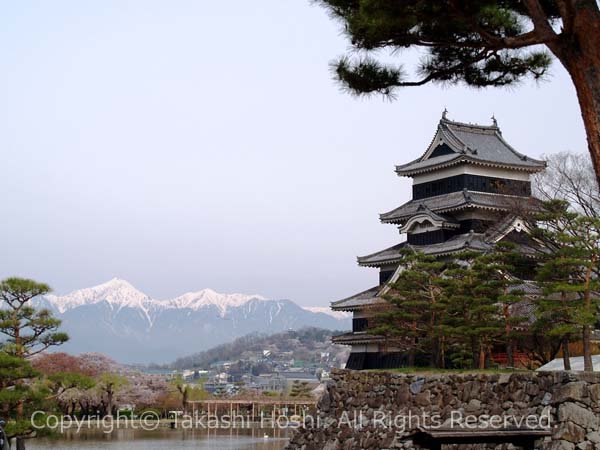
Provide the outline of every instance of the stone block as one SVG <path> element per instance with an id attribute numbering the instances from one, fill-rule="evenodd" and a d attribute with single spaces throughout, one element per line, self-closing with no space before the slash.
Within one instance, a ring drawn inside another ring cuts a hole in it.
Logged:
<path id="1" fill-rule="evenodd" d="M 553 395 L 549 392 L 545 392 L 541 400 L 541 404 L 544 405 L 548 405 L 551 403 Z"/>
<path id="2" fill-rule="evenodd" d="M 397 404 L 403 406 L 409 404 L 411 397 L 408 385 L 407 384 L 403 384 L 399 386 L 398 387 L 396 396 L 396 400 Z"/>
<path id="3" fill-rule="evenodd" d="M 467 405 L 465 409 L 466 412 L 471 413 L 477 413 L 481 412 L 482 408 L 482 402 L 477 399 L 471 399 Z"/>
<path id="4" fill-rule="evenodd" d="M 558 409 L 558 421 L 563 422 L 570 421 L 586 429 L 597 430 L 599 420 L 597 416 L 591 411 L 571 402 L 567 402 L 560 405 Z"/>
<path id="5" fill-rule="evenodd" d="M 522 389 L 518 389 L 516 390 L 510 394 L 510 399 L 514 402 L 521 402 L 526 400 L 526 394 L 524 390 Z"/>
<path id="6" fill-rule="evenodd" d="M 587 395 L 587 390 L 586 383 L 581 381 L 571 382 L 564 385 L 557 389 L 554 396 L 554 402 L 577 401 L 582 401 Z"/>
<path id="7" fill-rule="evenodd" d="M 575 424 L 571 422 L 565 422 L 559 426 L 554 434 L 554 439 L 560 439 L 568 441 L 574 443 L 578 443 L 584 441 L 586 436 L 586 430 L 580 426 Z"/>
<path id="8" fill-rule="evenodd" d="M 567 441 L 561 440 L 555 440 L 557 441 L 552 441 L 546 448 L 549 450 L 574 450 L 576 446 L 572 443 Z"/>
<path id="9" fill-rule="evenodd" d="M 596 431 L 594 431 L 592 432 L 587 434 L 586 439 L 591 442 L 596 444 L 600 444 L 600 432 Z"/>
<path id="10" fill-rule="evenodd" d="M 330 441 L 326 443 L 323 447 L 323 450 L 340 450 L 342 447 L 340 443 L 336 438 L 334 441 Z"/>
<path id="11" fill-rule="evenodd" d="M 431 393 L 428 389 L 416 395 L 415 399 L 415 403 L 420 406 L 424 407 L 432 405 L 431 404 Z"/>
<path id="12" fill-rule="evenodd" d="M 590 386 L 589 386 L 588 390 L 591 398 L 596 404 L 600 404 L 600 384 L 595 384 Z"/>

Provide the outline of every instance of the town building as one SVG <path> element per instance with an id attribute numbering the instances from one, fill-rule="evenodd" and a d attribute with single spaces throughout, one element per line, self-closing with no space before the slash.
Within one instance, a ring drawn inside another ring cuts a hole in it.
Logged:
<path id="1" fill-rule="evenodd" d="M 522 252 L 532 252 L 532 241 L 527 233 L 529 229 L 522 215 L 536 203 L 532 196 L 530 175 L 544 170 L 545 163 L 520 153 L 507 143 L 495 119 L 491 125 L 479 125 L 450 121 L 445 110 L 432 140 L 422 156 L 414 161 L 395 167 L 399 176 L 413 178 L 412 199 L 393 210 L 380 215 L 381 223 L 395 225 L 406 238 L 392 247 L 358 258 L 359 266 L 379 269 L 379 281 L 376 286 L 346 299 L 332 302 L 331 307 L 334 311 L 348 311 L 353 313 L 353 327 L 351 332 L 333 337 L 333 343 L 351 345 L 351 352 L 346 367 L 352 369 L 392 368 L 404 365 L 406 356 L 401 347 L 385 341 L 384 337 L 368 334 L 369 318 L 387 303 L 383 297 L 402 269 L 402 252 L 406 247 L 445 259 L 465 250 L 485 251 L 501 240 L 516 243 Z"/>

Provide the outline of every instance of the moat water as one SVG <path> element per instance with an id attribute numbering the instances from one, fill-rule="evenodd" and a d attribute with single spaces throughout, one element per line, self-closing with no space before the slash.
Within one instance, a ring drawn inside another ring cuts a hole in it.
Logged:
<path id="1" fill-rule="evenodd" d="M 111 450 L 178 450 L 182 449 L 219 450 L 282 450 L 285 446 L 292 431 L 284 429 L 259 429 L 203 430 L 172 430 L 164 428 L 153 431 L 148 431 L 124 429 L 116 430 L 111 433 L 104 433 L 99 430 L 84 430 L 79 433 L 69 431 L 59 435 L 51 437 L 34 439 L 27 441 L 27 450 L 53 450 L 57 449 L 88 450 L 106 449 Z"/>

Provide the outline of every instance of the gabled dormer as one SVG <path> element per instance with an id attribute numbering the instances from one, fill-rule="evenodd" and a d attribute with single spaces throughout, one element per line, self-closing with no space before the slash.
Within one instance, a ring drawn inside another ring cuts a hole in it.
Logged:
<path id="1" fill-rule="evenodd" d="M 460 227 L 460 223 L 452 218 L 438 214 L 432 211 L 426 206 L 422 204 L 417 208 L 416 213 L 407 220 L 398 230 L 402 233 L 406 233 L 408 243 L 412 244 L 421 245 L 439 242 L 443 242 L 453 236 Z"/>

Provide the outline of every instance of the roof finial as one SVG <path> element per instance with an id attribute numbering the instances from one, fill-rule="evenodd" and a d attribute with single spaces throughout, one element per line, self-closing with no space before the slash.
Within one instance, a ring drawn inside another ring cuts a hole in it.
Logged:
<path id="1" fill-rule="evenodd" d="M 446 107 L 445 107 L 443 112 L 442 115 L 442 119 L 446 120 L 447 119 L 447 115 L 448 111 Z"/>
<path id="2" fill-rule="evenodd" d="M 493 126 L 498 127 L 497 118 L 496 120 L 494 113 L 491 118 L 493 123 Z"/>

